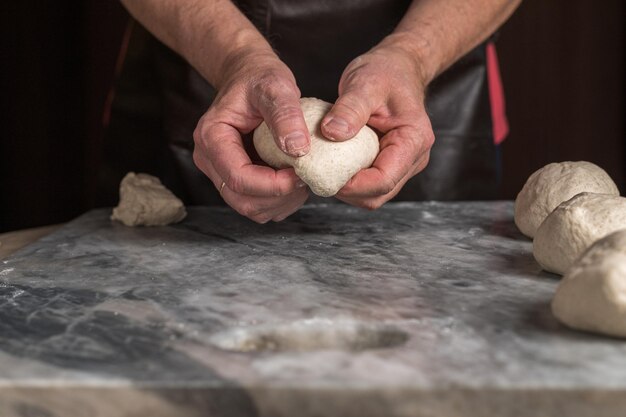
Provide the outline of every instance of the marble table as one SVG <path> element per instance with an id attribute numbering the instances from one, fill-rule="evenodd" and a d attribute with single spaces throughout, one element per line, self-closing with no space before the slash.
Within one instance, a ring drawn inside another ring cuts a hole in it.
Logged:
<path id="1" fill-rule="evenodd" d="M 531 255 L 531 244 L 512 224 L 512 202 L 474 202 L 470 203 L 399 203 L 371 213 L 342 205 L 308 206 L 281 224 L 256 225 L 227 209 L 191 208 L 187 219 L 178 225 L 159 228 L 128 228 L 108 220 L 109 210 L 93 210 L 0 263 L 0 416 L 5 417 L 325 416 L 358 417 L 381 416 L 626 416 L 626 342 L 572 331 L 558 324 L 548 307 L 559 277 L 541 271 Z"/>

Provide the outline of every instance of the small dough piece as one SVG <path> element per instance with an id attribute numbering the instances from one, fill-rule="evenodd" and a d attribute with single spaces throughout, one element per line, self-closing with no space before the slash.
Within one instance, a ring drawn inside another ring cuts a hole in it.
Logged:
<path id="1" fill-rule="evenodd" d="M 161 226 L 178 222 L 185 218 L 187 213 L 182 202 L 155 177 L 147 174 L 130 172 L 122 180 L 120 186 L 120 201 L 118 206 L 113 209 L 111 219 L 120 221 L 127 226 Z"/>
<path id="2" fill-rule="evenodd" d="M 580 255 L 596 241 L 613 232 L 626 228 L 626 198 L 612 195 L 591 193 L 581 193 L 558 206 L 545 220 L 538 229 L 533 244 L 533 253 L 536 260 L 545 270 L 563 275 Z"/>
<path id="3" fill-rule="evenodd" d="M 618 337 L 626 338 L 626 230 L 620 230 L 598 241 L 587 250 L 575 263 L 560 283 L 552 302 L 552 311 L 559 321 L 572 328 L 605 334 Z"/>
<path id="4" fill-rule="evenodd" d="M 590 192 L 604 194 L 619 195 L 619 191 L 616 185 L 610 177 L 603 169 L 592 163 L 584 161 L 568 162 L 551 163 L 538 170 L 531 175 L 516 198 L 514 220 L 520 231 L 527 236 L 533 238 L 538 228 L 545 218 L 561 203 L 582 192 Z"/>
<path id="5" fill-rule="evenodd" d="M 301 98 L 300 102 L 304 116 L 311 138 L 311 147 L 308 154 L 298 158 L 289 156 L 282 152 L 275 142 L 272 134 L 265 122 L 256 129 L 253 136 L 254 145 L 261 159 L 274 168 L 279 169 L 290 167 L 294 167 L 295 172 L 311 189 L 313 193 L 323 197 L 329 197 L 334 195 L 360 170 L 370 167 L 378 154 L 379 150 L 379 140 L 377 134 L 366 125 L 352 138 L 343 142 L 336 142 L 328 140 L 323 136 L 320 130 L 320 122 L 333 105 L 315 98 Z"/>

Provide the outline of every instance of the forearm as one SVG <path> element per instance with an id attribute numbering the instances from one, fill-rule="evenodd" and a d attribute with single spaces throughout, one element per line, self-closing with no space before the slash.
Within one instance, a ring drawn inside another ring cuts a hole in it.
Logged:
<path id="1" fill-rule="evenodd" d="M 235 70 L 232 66 L 241 61 L 237 57 L 243 55 L 274 55 L 272 48 L 248 19 L 228 0 L 121 0 L 130 13 L 164 43 L 180 54 L 214 86 L 219 88 L 224 81 L 225 74 Z"/>
<path id="2" fill-rule="evenodd" d="M 521 2 L 520 0 L 414 0 L 409 9 L 393 33 L 381 42 L 381 45 L 399 48 L 407 52 L 415 59 L 425 85 L 447 68 L 458 59 L 489 37 L 499 26 L 505 22 Z"/>

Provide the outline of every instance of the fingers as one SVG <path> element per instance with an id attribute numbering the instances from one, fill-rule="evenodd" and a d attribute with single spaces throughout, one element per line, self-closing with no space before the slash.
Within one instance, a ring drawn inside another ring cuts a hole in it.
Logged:
<path id="1" fill-rule="evenodd" d="M 374 111 L 379 104 L 377 101 L 377 95 L 362 88 L 348 89 L 345 93 L 341 94 L 329 112 L 323 119 L 321 125 L 321 130 L 325 137 L 332 140 L 341 141 L 347 140 L 355 136 L 358 132 L 367 122 Z"/>
<path id="2" fill-rule="evenodd" d="M 409 127 L 401 127 L 387 133 L 380 141 L 381 150 L 372 166 L 359 172 L 339 191 L 338 196 L 346 198 L 364 198 L 375 197 L 389 194 L 401 183 L 408 173 L 412 172 L 415 165 L 427 155 L 433 142 L 432 131 L 420 135 L 416 129 Z"/>
<path id="3" fill-rule="evenodd" d="M 308 197 L 308 189 L 305 187 L 295 189 L 291 194 L 280 196 L 260 197 L 247 195 L 238 193 L 231 189 L 217 171 L 209 159 L 202 159 L 201 153 L 194 153 L 194 159 L 198 166 L 202 166 L 202 170 L 211 180 L 216 188 L 220 193 L 225 202 L 235 209 L 239 213 L 249 218 L 258 223 L 265 223 L 271 220 L 277 221 L 281 221 L 299 209 L 306 201 Z"/>
<path id="4" fill-rule="evenodd" d="M 398 194 L 400 191 L 411 178 L 423 170 L 427 166 L 429 158 L 429 153 L 425 153 L 416 163 L 411 170 L 395 187 L 392 191 L 386 194 L 367 197 L 341 196 L 339 193 L 336 197 L 340 200 L 348 204 L 370 210 L 375 210 L 379 208 Z"/>
<path id="5" fill-rule="evenodd" d="M 261 114 L 273 135 L 277 145 L 282 151 L 291 156 L 298 157 L 308 154 L 310 148 L 310 138 L 308 129 L 305 122 L 299 102 L 300 94 L 296 86 L 284 78 L 268 77 L 259 81 L 252 90 L 251 102 Z"/>
<path id="6" fill-rule="evenodd" d="M 242 72 L 235 80 L 220 91 L 210 108 L 200 120 L 194 134 L 195 147 L 193 157 L 198 168 L 209 177 L 226 202 L 238 212 L 260 223 L 283 219 L 295 211 L 306 201 L 308 190 L 305 183 L 297 177 L 293 169 L 275 170 L 266 166 L 255 165 L 246 151 L 241 133 L 249 133 L 265 119 L 281 150 L 293 156 L 305 155 L 310 150 L 310 138 L 299 103 L 300 94 L 290 70 L 277 59 L 269 65 L 254 67 Z"/>
<path id="7" fill-rule="evenodd" d="M 306 201 L 308 197 L 308 189 L 300 189 L 288 196 L 274 197 L 251 197 L 242 195 L 234 192 L 225 185 L 221 193 L 224 200 L 240 214 L 249 218 L 258 223 L 264 224 L 271 220 L 277 221 L 281 221 L 299 209 Z"/>
<path id="8" fill-rule="evenodd" d="M 210 161 L 210 166 L 214 168 L 219 179 L 225 182 L 228 188 L 239 194 L 254 196 L 279 196 L 291 194 L 298 188 L 303 188 L 305 185 L 292 169 L 275 170 L 269 167 L 253 164 L 243 146 L 240 134 L 235 128 L 227 124 L 207 122 L 206 130 L 202 133 L 197 130 L 194 134 L 197 146 L 194 152 L 194 160 L 199 169 L 211 178 L 208 168 Z"/>

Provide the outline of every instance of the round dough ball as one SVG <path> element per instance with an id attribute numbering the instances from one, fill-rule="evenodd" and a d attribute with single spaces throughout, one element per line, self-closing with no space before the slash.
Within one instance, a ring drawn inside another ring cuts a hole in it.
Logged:
<path id="1" fill-rule="evenodd" d="M 546 218 L 537 231 L 533 244 L 533 253 L 536 260 L 545 270 L 563 275 L 580 255 L 596 241 L 613 232 L 626 228 L 626 198 L 612 195 L 591 193 L 581 193 L 561 204 Z"/>
<path id="2" fill-rule="evenodd" d="M 366 125 L 352 138 L 343 142 L 330 141 L 323 136 L 319 128 L 322 119 L 331 108 L 331 104 L 315 98 L 301 98 L 300 102 L 305 120 L 311 137 L 311 148 L 307 155 L 300 157 L 292 157 L 282 152 L 275 142 L 271 132 L 264 121 L 254 132 L 253 137 L 254 145 L 261 159 L 274 168 L 278 169 L 290 167 L 294 168 L 296 174 L 308 185 L 313 193 L 323 197 L 329 197 L 334 195 L 360 170 L 370 167 L 378 154 L 379 150 L 379 140 L 377 134 Z"/>
<path id="3" fill-rule="evenodd" d="M 626 338 L 626 230 L 620 230 L 594 243 L 575 263 L 560 283 L 552 302 L 552 311 L 559 321 L 572 328 Z"/>
<path id="4" fill-rule="evenodd" d="M 527 236 L 533 238 L 538 228 L 545 218 L 561 203 L 582 192 L 590 192 L 604 194 L 619 195 L 619 190 L 611 178 L 603 169 L 592 163 L 584 161 L 551 163 L 538 170 L 531 175 L 516 198 L 514 220 L 520 231 Z"/>

